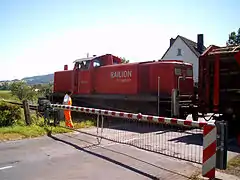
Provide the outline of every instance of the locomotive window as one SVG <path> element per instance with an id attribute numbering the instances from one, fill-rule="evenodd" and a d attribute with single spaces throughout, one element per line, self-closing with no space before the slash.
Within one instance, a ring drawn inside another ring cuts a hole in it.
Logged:
<path id="1" fill-rule="evenodd" d="M 100 65 L 100 63 L 98 62 L 93 62 L 93 67 L 99 67 Z"/>
<path id="2" fill-rule="evenodd" d="M 80 65 L 79 62 L 76 62 L 75 67 L 77 70 L 80 69 Z"/>
<path id="3" fill-rule="evenodd" d="M 179 76 L 180 74 L 181 76 L 181 68 L 175 68 L 175 75 Z"/>
<path id="4" fill-rule="evenodd" d="M 187 72 L 187 76 L 193 76 L 193 72 L 191 68 L 190 70 L 188 67 Z"/>
<path id="5" fill-rule="evenodd" d="M 100 67 L 101 65 L 100 60 L 99 59 L 95 59 L 93 63 L 93 67 Z"/>
<path id="6" fill-rule="evenodd" d="M 113 63 L 114 64 L 118 64 L 118 63 L 114 58 Z"/>
<path id="7" fill-rule="evenodd" d="M 89 69 L 90 61 L 83 61 L 81 62 L 80 63 L 80 69 L 83 70 L 88 70 Z"/>

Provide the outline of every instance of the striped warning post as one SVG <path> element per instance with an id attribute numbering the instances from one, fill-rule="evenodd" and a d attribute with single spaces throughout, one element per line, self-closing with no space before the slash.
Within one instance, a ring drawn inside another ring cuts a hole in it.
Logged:
<path id="1" fill-rule="evenodd" d="M 216 153 L 217 141 L 216 143 L 217 133 L 216 126 L 205 125 L 203 128 L 203 155 L 202 172 L 202 176 L 211 179 L 215 178 L 216 157 Z"/>

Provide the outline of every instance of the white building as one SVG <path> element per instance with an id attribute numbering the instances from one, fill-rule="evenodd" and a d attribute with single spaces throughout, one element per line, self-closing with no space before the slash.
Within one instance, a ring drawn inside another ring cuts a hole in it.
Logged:
<path id="1" fill-rule="evenodd" d="M 170 45 L 169 47 L 165 53 L 162 58 L 162 60 L 182 60 L 189 63 L 193 64 L 193 72 L 194 82 L 197 83 L 198 83 L 198 72 L 199 60 L 198 62 L 199 57 L 206 49 L 203 42 L 203 34 L 198 34 L 197 37 L 197 43 L 193 41 L 179 35 L 174 39 L 172 37 L 170 40 Z"/>

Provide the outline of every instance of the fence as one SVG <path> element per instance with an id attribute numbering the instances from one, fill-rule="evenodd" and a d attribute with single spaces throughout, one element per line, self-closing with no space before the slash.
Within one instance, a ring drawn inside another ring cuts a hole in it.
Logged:
<path id="1" fill-rule="evenodd" d="M 129 113 L 98 109 L 80 107 L 55 104 L 51 104 L 50 107 L 57 109 L 66 109 L 88 114 L 97 117 L 97 127 L 85 130 L 86 133 L 92 134 L 98 137 L 121 143 L 128 144 L 143 149 L 159 153 L 181 159 L 202 164 L 202 174 L 204 177 L 215 178 L 216 157 L 216 144 L 217 133 L 215 124 L 207 122 L 200 122 L 170 118 L 147 115 Z M 101 126 L 101 131 L 99 134 L 99 129 Z"/>
<path id="2" fill-rule="evenodd" d="M 30 115 L 30 111 L 35 111 L 38 119 L 38 105 L 34 105 L 30 104 L 29 103 L 27 100 L 23 100 L 22 102 L 11 101 L 2 99 L 0 99 L 0 101 L 2 101 L 10 104 L 17 105 L 24 109 L 24 114 L 26 125 L 31 125 L 32 123 L 31 117 Z"/>

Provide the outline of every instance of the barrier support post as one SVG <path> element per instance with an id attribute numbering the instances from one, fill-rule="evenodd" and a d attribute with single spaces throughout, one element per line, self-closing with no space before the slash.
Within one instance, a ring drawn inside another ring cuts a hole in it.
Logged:
<path id="1" fill-rule="evenodd" d="M 174 117 L 179 117 L 179 90 L 177 89 L 172 89 L 171 105 L 171 116 Z"/>
<path id="2" fill-rule="evenodd" d="M 54 119 L 54 126 L 56 126 L 60 125 L 60 111 L 58 109 L 54 109 L 53 113 L 54 117 L 53 115 Z"/>
<path id="3" fill-rule="evenodd" d="M 227 122 L 225 121 L 216 121 L 217 133 L 217 142 L 216 159 L 216 168 L 221 170 L 225 170 L 227 167 L 227 157 L 228 141 L 227 143 L 228 137 L 228 129 Z"/>
<path id="4" fill-rule="evenodd" d="M 205 124 L 207 125 L 203 126 L 203 155 L 202 172 L 202 176 L 210 179 L 214 179 L 215 177 L 216 159 L 217 138 L 217 129 L 215 125 L 211 125 Z"/>
<path id="5" fill-rule="evenodd" d="M 30 113 L 29 104 L 27 100 L 23 100 L 23 106 L 25 118 L 26 125 L 31 125 L 31 118 Z"/>

